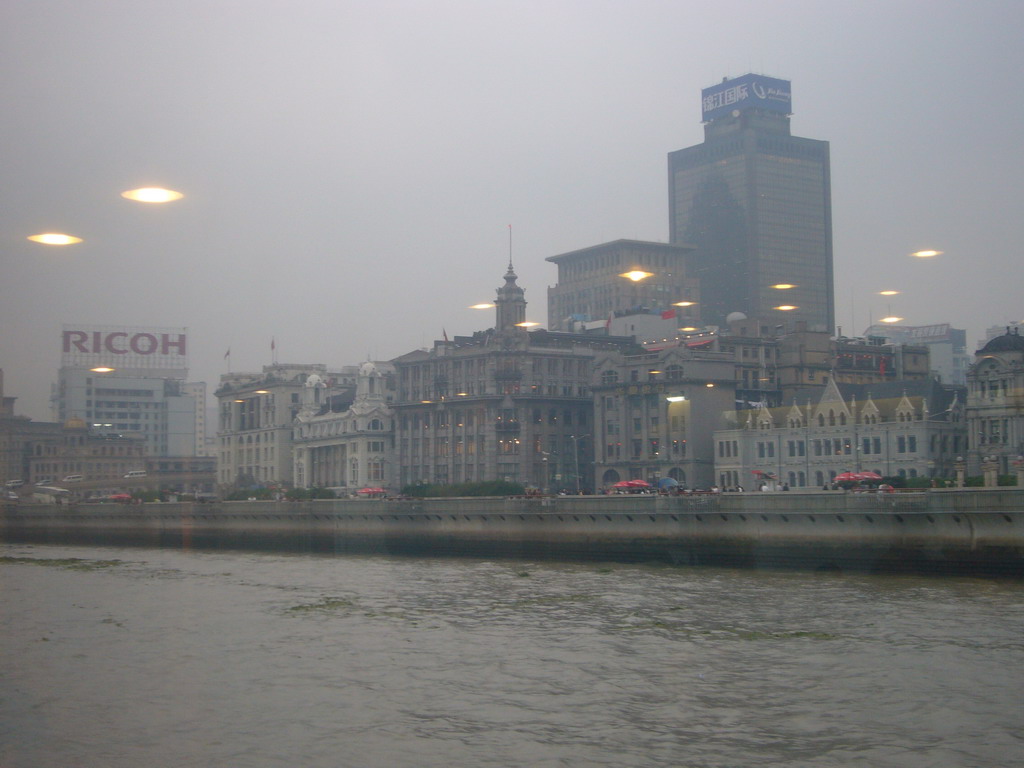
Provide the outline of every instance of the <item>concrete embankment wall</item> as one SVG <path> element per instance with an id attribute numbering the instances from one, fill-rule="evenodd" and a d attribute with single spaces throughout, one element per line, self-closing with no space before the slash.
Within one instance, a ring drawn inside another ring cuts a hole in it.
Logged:
<path id="1" fill-rule="evenodd" d="M 302 502 L 227 502 L 211 504 L 82 505 L 71 508 L 46 505 L 16 505 L 5 508 L 0 524 L 0 537 L 3 541 L 278 549 L 321 552 L 643 561 L 749 567 L 1024 576 L 1024 490 L 948 490 L 886 495 L 832 492 L 755 493 L 678 496 L 641 495 L 589 497 L 387 500 L 341 500 Z"/>

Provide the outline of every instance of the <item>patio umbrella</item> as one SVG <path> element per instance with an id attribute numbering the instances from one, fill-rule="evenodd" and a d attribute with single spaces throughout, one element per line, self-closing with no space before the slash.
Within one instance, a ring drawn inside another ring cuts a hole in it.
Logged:
<path id="1" fill-rule="evenodd" d="M 630 484 L 634 481 L 626 480 L 622 480 L 617 482 L 612 485 L 613 488 L 625 488 L 634 487 Z"/>
<path id="2" fill-rule="evenodd" d="M 837 475 L 833 480 L 833 482 L 841 483 L 844 482 L 858 482 L 862 479 L 859 473 L 845 472 Z"/>
<path id="3" fill-rule="evenodd" d="M 357 491 L 357 494 L 363 494 L 367 495 L 376 494 L 381 494 L 385 493 L 385 489 L 378 487 L 365 487 Z"/>
<path id="4" fill-rule="evenodd" d="M 866 481 L 880 481 L 884 478 L 878 474 L 874 472 L 870 471 L 864 471 L 856 474 L 858 479 Z"/>
<path id="5" fill-rule="evenodd" d="M 676 487 L 680 484 L 676 479 L 669 477 L 663 477 L 658 480 L 657 486 L 663 489 L 665 488 Z"/>
<path id="6" fill-rule="evenodd" d="M 641 488 L 646 487 L 650 487 L 650 483 L 644 480 L 640 479 L 635 479 L 627 481 L 628 487 Z"/>

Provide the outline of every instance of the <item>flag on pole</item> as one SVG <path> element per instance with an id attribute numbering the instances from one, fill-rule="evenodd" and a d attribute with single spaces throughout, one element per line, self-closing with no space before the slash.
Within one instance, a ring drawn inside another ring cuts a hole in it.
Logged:
<path id="1" fill-rule="evenodd" d="M 231 351 L 229 347 L 225 353 L 224 355 L 224 359 L 228 359 L 230 356 Z"/>
<path id="2" fill-rule="evenodd" d="M 276 349 L 276 344 L 275 339 L 273 336 L 272 338 L 270 347 L 272 352 Z"/>
<path id="3" fill-rule="evenodd" d="M 443 339 L 445 342 L 449 342 L 449 338 L 447 334 L 446 329 L 443 328 Z"/>

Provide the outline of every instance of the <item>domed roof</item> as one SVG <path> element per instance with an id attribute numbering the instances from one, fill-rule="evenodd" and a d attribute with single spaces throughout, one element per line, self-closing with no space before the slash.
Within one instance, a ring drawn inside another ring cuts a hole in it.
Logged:
<path id="1" fill-rule="evenodd" d="M 982 349 L 978 351 L 978 354 L 989 353 L 1017 352 L 1024 352 L 1024 338 L 1019 335 L 1019 329 L 1012 329 L 1008 328 L 1006 334 L 994 338 L 987 343 Z"/>
<path id="2" fill-rule="evenodd" d="M 305 387 L 309 388 L 322 387 L 326 385 L 322 377 L 315 373 L 308 376 L 305 382 Z"/>
<path id="3" fill-rule="evenodd" d="M 730 323 L 734 322 L 748 319 L 746 314 L 739 311 L 735 311 L 728 314 L 726 318 L 726 323 Z"/>

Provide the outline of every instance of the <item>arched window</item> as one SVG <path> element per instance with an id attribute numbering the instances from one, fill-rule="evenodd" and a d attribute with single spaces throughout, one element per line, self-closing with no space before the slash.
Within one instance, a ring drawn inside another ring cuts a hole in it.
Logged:
<path id="1" fill-rule="evenodd" d="M 822 428 L 825 424 L 825 419 L 823 415 L 824 414 L 818 414 L 818 426 Z"/>
<path id="2" fill-rule="evenodd" d="M 845 426 L 847 423 L 847 417 L 845 413 L 840 413 L 839 422 L 841 426 Z"/>
<path id="3" fill-rule="evenodd" d="M 836 422 L 835 412 L 830 409 L 828 419 L 829 426 L 835 426 Z"/>

